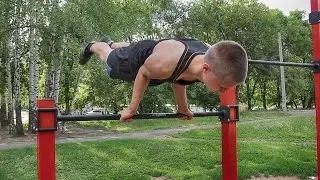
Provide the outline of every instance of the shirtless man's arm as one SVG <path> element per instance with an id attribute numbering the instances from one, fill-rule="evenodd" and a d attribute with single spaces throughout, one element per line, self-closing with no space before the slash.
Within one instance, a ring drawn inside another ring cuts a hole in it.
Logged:
<path id="1" fill-rule="evenodd" d="M 148 86 L 150 81 L 150 73 L 144 64 L 143 66 L 141 66 L 135 79 L 133 89 L 131 102 L 128 108 L 129 109 L 123 110 L 125 111 L 120 112 L 121 116 L 120 120 L 122 121 L 126 121 L 130 120 L 132 116 L 136 114 L 138 108 L 144 93 Z"/>
<path id="2" fill-rule="evenodd" d="M 189 109 L 187 101 L 186 88 L 186 86 L 184 85 L 177 84 L 173 84 L 172 87 L 176 102 L 176 103 L 178 107 L 177 112 L 186 115 L 181 119 L 188 120 L 192 119 L 193 115 L 193 114 Z"/>

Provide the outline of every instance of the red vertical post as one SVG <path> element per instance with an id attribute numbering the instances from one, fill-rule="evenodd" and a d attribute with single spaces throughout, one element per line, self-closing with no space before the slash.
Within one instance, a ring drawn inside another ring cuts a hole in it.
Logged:
<path id="1" fill-rule="evenodd" d="M 38 150 L 37 148 L 38 170 L 38 180 L 56 180 L 55 157 L 55 131 L 57 126 L 56 121 L 56 116 L 54 106 L 54 100 L 37 100 L 38 116 L 38 125 L 37 144 Z"/>
<path id="2" fill-rule="evenodd" d="M 315 94 L 316 124 L 316 128 L 317 148 L 317 165 L 318 179 L 320 176 L 320 72 L 315 72 L 314 75 L 314 84 Z M 313 51 L 313 58 L 315 62 L 320 62 L 320 24 L 318 23 L 314 23 L 316 24 L 312 24 L 312 31 Z M 320 10 L 320 0 L 311 0 L 311 13 L 319 12 Z"/>
<path id="3" fill-rule="evenodd" d="M 237 140 L 236 142 L 237 136 L 237 132 L 236 121 L 232 121 L 228 122 L 222 122 L 221 126 L 222 146 L 222 179 L 225 180 L 235 180 L 238 178 L 237 171 Z M 220 105 L 222 106 L 233 105 L 237 105 L 237 99 L 236 88 L 234 87 L 235 88 L 230 88 L 224 93 L 220 95 Z M 235 115 L 236 113 L 234 112 L 230 112 L 230 119 L 236 119 Z M 233 111 L 233 109 L 230 109 L 230 111 Z"/>

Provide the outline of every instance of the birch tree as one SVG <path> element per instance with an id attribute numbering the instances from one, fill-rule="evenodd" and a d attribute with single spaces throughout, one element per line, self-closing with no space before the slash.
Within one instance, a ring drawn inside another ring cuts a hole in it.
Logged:
<path id="1" fill-rule="evenodd" d="M 24 135 L 23 128 L 21 113 L 21 90 L 20 88 L 21 84 L 20 79 L 21 81 L 21 53 L 20 44 L 21 42 L 20 33 L 21 20 L 21 10 L 22 2 L 21 0 L 17 0 L 16 3 L 15 9 L 14 24 L 16 28 L 15 28 L 12 39 L 13 39 L 14 47 L 13 51 L 14 67 L 14 101 L 16 125 L 16 136 L 20 136 Z"/>
<path id="2" fill-rule="evenodd" d="M 8 59 L 5 64 L 6 68 L 6 83 L 7 87 L 6 92 L 6 99 L 8 110 L 7 115 L 9 123 L 9 134 L 14 134 L 15 132 L 14 118 L 13 114 L 14 110 L 13 103 L 13 99 L 12 82 L 11 67 L 11 63 L 10 59 Z M 9 51 L 10 48 L 10 42 L 8 41 L 6 46 Z"/>
<path id="3" fill-rule="evenodd" d="M 29 40 L 30 50 L 29 55 L 30 53 L 29 74 L 29 107 L 29 123 L 28 130 L 34 132 L 35 132 L 36 122 L 37 122 L 36 115 L 36 102 L 38 95 L 39 91 L 38 93 L 39 69 L 38 63 L 39 61 L 39 43 L 40 39 L 39 34 L 39 29 L 37 28 L 40 24 L 39 18 L 40 12 L 40 2 L 36 0 L 30 0 L 30 8 L 29 6 L 30 12 L 30 17 L 29 24 L 30 22 Z"/>
<path id="4" fill-rule="evenodd" d="M 47 72 L 46 81 L 46 92 L 45 96 L 49 98 L 53 98 L 54 99 L 56 104 L 58 103 L 59 89 L 60 78 L 61 66 L 61 59 L 62 55 L 60 49 L 61 51 L 61 43 L 58 42 L 62 39 L 61 38 L 59 32 L 59 27 L 57 22 L 59 14 L 59 0 L 52 0 L 51 2 L 47 2 L 48 8 L 49 9 L 48 18 L 51 24 L 50 24 L 48 28 L 50 32 L 51 36 L 52 37 L 48 37 L 51 39 L 48 49 L 52 56 L 49 56 L 51 59 L 48 60 Z"/>
<path id="5" fill-rule="evenodd" d="M 0 3 L 0 25 L 1 23 L 0 30 L 0 48 L 1 70 L 1 76 L 2 80 L 1 85 L 1 119 L 3 119 L 2 124 L 5 127 L 9 125 L 9 133 L 14 135 L 13 107 L 12 98 L 11 71 L 10 67 L 9 48 L 11 32 L 10 29 L 12 29 L 10 22 L 12 22 L 13 6 L 11 3 Z"/>
<path id="6" fill-rule="evenodd" d="M 0 77 L 0 82 L 1 86 L 0 91 L 0 127 L 6 128 L 5 127 L 9 126 L 9 121 L 7 111 L 7 91 L 8 87 L 7 85 L 8 83 L 6 77 L 7 73 L 10 73 L 10 69 L 6 69 L 7 65 L 7 63 L 11 63 L 9 61 L 8 47 L 6 43 L 8 43 L 8 37 L 6 36 L 4 36 L 1 41 L 3 43 L 0 43 Z"/>
<path id="7" fill-rule="evenodd" d="M 6 90 L 6 82 L 5 75 L 6 73 L 5 64 L 7 60 L 4 52 L 3 50 L 1 55 L 0 53 L 0 86 L 1 84 L 0 93 L 0 128 L 3 128 L 8 126 L 9 124 L 7 117 L 6 104 L 6 100 L 5 102 L 6 96 L 5 94 Z M 0 45 L 0 49 L 4 49 L 5 44 L 1 43 Z"/>

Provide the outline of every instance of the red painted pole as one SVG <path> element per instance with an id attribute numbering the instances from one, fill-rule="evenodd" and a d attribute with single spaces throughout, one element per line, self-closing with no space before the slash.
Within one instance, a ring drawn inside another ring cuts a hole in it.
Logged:
<path id="1" fill-rule="evenodd" d="M 225 180 L 236 180 L 237 178 L 237 141 L 236 143 L 237 136 L 237 132 L 236 121 L 232 121 L 230 122 L 222 122 L 221 126 L 222 146 L 222 179 Z M 220 105 L 222 106 L 233 105 L 237 105 L 237 99 L 236 88 L 230 88 L 224 93 L 220 95 Z M 235 114 L 237 113 L 233 112 L 230 112 L 230 119 L 236 119 Z M 233 111 L 233 109 L 230 109 L 230 111 Z"/>
<path id="2" fill-rule="evenodd" d="M 317 165 L 318 179 L 320 176 L 320 73 L 315 71 L 314 76 L 314 84 L 315 94 L 316 124 L 317 146 Z M 312 30 L 313 50 L 313 58 L 315 62 L 320 62 L 320 24 L 318 23 L 312 25 Z M 311 12 L 319 12 L 320 10 L 320 0 L 311 0 Z"/>
<path id="3" fill-rule="evenodd" d="M 54 108 L 54 101 L 52 100 L 38 100 L 37 103 L 38 111 L 39 109 L 38 116 L 38 120 L 39 124 L 38 125 L 37 144 L 38 150 L 37 148 L 38 168 L 38 180 L 54 180 L 56 179 L 55 156 L 55 130 L 52 130 L 56 127 L 55 116 L 55 112 L 51 110 Z M 43 109 L 47 109 L 43 111 L 40 110 Z"/>

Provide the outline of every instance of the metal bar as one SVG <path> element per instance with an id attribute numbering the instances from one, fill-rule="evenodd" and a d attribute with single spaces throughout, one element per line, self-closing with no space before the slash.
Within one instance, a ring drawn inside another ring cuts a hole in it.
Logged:
<path id="1" fill-rule="evenodd" d="M 315 99 L 316 119 L 316 131 L 317 151 L 317 173 L 318 179 L 320 176 L 320 73 L 316 71 L 314 73 L 314 79 Z M 320 46 L 320 24 L 318 23 L 312 25 L 312 31 L 313 51 L 313 58 L 315 62 L 320 62 L 320 50 L 319 52 Z M 310 0 L 311 6 L 311 12 L 319 12 L 320 10 L 320 0 Z"/>
<path id="2" fill-rule="evenodd" d="M 46 112 L 40 111 L 39 114 L 39 120 L 38 118 L 39 124 L 39 128 L 43 130 L 46 129 L 50 130 L 48 131 L 39 131 L 37 134 L 37 149 L 38 171 L 38 180 L 56 180 L 55 154 L 55 131 L 53 127 L 56 126 L 55 116 L 55 112 L 53 111 L 54 105 L 54 101 L 52 100 L 39 100 L 38 99 L 37 104 L 38 109 L 48 110 L 50 109 L 51 110 Z"/>
<path id="3" fill-rule="evenodd" d="M 119 120 L 121 115 L 119 114 L 113 114 L 109 115 L 66 115 L 58 116 L 57 119 L 59 121 L 91 121 L 110 120 Z M 147 113 L 145 114 L 140 114 L 133 116 L 132 120 L 133 119 L 150 119 L 169 118 L 180 118 L 184 116 L 183 114 L 169 113 Z M 194 113 L 194 117 L 198 117 L 215 116 L 222 116 L 224 115 L 223 112 L 201 112 L 197 113 Z"/>
<path id="4" fill-rule="evenodd" d="M 284 66 L 301 67 L 313 68 L 317 68 L 317 65 L 310 63 L 302 63 L 286 62 L 271 61 L 259 60 L 248 60 L 249 64 L 260 64 L 269 65 Z"/>
<path id="5" fill-rule="evenodd" d="M 221 137 L 222 149 L 222 179 L 225 180 L 236 180 L 238 179 L 237 168 L 237 131 L 236 122 L 238 121 L 223 121 L 221 124 L 221 133 L 222 139 Z M 224 93 L 220 95 L 220 102 L 221 100 L 220 106 L 226 106 L 230 105 L 232 106 L 237 105 L 237 95 L 236 88 L 230 88 Z M 229 113 L 230 119 L 234 119 L 238 118 L 236 116 L 237 112 L 235 112 L 236 108 L 230 109 L 230 115 Z"/>

